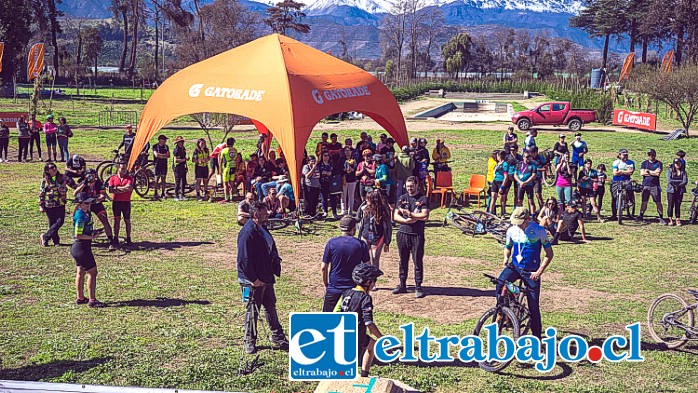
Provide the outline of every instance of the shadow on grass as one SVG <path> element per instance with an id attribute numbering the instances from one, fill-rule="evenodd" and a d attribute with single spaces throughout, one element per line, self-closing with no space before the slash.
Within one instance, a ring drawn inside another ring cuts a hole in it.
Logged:
<path id="1" fill-rule="evenodd" d="M 138 299 L 114 302 L 107 303 L 109 307 L 155 307 L 159 308 L 178 307 L 191 304 L 202 305 L 207 305 L 212 304 L 206 300 L 189 300 L 181 299 L 163 298 L 159 297 L 154 299 Z"/>
<path id="2" fill-rule="evenodd" d="M 571 375 L 573 372 L 572 368 L 567 364 L 558 362 L 557 366 L 554 370 L 560 369 L 559 374 L 555 371 L 549 374 L 545 374 L 539 373 L 536 375 L 523 375 L 515 373 L 509 372 L 503 372 L 500 374 L 505 374 L 516 378 L 523 379 L 533 380 L 538 381 L 557 381 L 565 378 Z M 519 368 L 534 368 L 534 364 L 519 364 Z"/>
<path id="3" fill-rule="evenodd" d="M 59 377 L 67 372 L 72 371 L 76 373 L 81 373 L 110 361 L 113 357 L 98 358 L 80 361 L 66 360 L 62 360 L 41 364 L 34 364 L 15 369 L 0 369 L 0 379 L 9 380 L 15 380 L 34 381 L 45 380 Z"/>
<path id="4" fill-rule="evenodd" d="M 122 245 L 121 249 L 126 252 L 133 251 L 140 251 L 163 250 L 172 250 L 181 248 L 186 247 L 195 247 L 203 245 L 211 245 L 215 243 L 211 242 L 185 242 L 187 241 L 179 242 L 159 242 L 144 241 L 140 242 L 134 242 L 133 246 L 128 246 Z"/>
<path id="5" fill-rule="evenodd" d="M 458 287 L 435 287 L 423 286 L 426 296 L 450 296 L 473 297 L 495 297 L 495 290 L 483 290 L 470 288 Z"/>

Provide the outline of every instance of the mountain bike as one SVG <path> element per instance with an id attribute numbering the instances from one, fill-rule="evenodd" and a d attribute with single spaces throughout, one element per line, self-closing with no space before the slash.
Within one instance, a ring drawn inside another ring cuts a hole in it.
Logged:
<path id="1" fill-rule="evenodd" d="M 452 202 L 448 209 L 443 222 L 443 226 L 447 225 L 448 220 L 464 234 L 471 236 L 488 234 L 493 237 L 501 244 L 505 243 L 507 230 L 511 226 L 510 222 L 487 212 L 476 210 L 471 213 L 460 213 L 453 211 L 455 209 L 460 211 L 463 207 Z"/>
<path id="2" fill-rule="evenodd" d="M 635 214 L 635 203 L 631 203 L 628 194 L 630 192 L 641 192 L 642 188 L 638 183 L 634 181 L 627 180 L 618 182 L 612 184 L 612 192 L 614 187 L 616 188 L 614 199 L 615 197 L 616 205 L 617 221 L 619 225 L 622 225 L 624 212 L 627 213 L 628 218 L 632 220 Z"/>
<path id="3" fill-rule="evenodd" d="M 695 303 L 690 305 L 681 297 L 675 294 L 669 293 L 663 294 L 657 297 L 649 307 L 647 320 L 650 336 L 658 343 L 664 345 L 670 349 L 675 349 L 680 347 L 689 341 L 698 341 L 698 324 L 696 312 L 698 308 L 698 291 L 694 290 L 688 289 L 688 293 L 694 297 Z"/>
<path id="4" fill-rule="evenodd" d="M 288 227 L 292 225 L 295 229 L 295 233 L 300 235 L 307 234 L 315 234 L 317 231 L 317 227 L 314 222 L 322 219 L 322 215 L 320 212 L 314 216 L 305 216 L 299 215 L 298 210 L 289 213 L 287 216 L 280 218 L 270 218 L 267 220 L 266 227 L 269 231 L 280 230 Z"/>
<path id="5" fill-rule="evenodd" d="M 127 172 L 133 177 L 133 189 L 140 197 L 145 198 L 150 190 L 154 185 L 155 178 L 153 169 L 154 163 L 145 161 L 139 158 L 133 168 Z M 117 173 L 119 164 L 121 161 L 104 164 L 100 169 L 98 175 L 105 185 L 108 185 L 109 179 Z M 140 162 L 146 162 L 146 164 L 140 167 Z M 117 156 L 122 156 L 116 151 L 115 151 Z"/>
<path id="6" fill-rule="evenodd" d="M 692 224 L 696 224 L 698 221 L 698 186 L 691 191 L 693 198 L 689 211 L 689 223 Z"/>
<path id="7" fill-rule="evenodd" d="M 526 294 L 529 289 L 523 284 L 523 280 L 519 279 L 514 282 L 508 282 L 487 274 L 483 274 L 494 284 L 502 284 L 502 290 L 498 297 L 496 306 L 488 310 L 481 316 L 476 325 L 473 334 L 481 338 L 487 346 L 487 332 L 483 327 L 492 323 L 497 323 L 498 331 L 498 335 L 508 335 L 515 343 L 519 337 L 527 334 L 530 327 L 530 312 L 527 307 L 527 299 Z M 510 364 L 511 360 L 503 362 L 491 361 L 480 362 L 479 366 L 483 369 L 490 372 L 499 372 L 505 368 Z"/>
<path id="8" fill-rule="evenodd" d="M 556 177 L 556 173 L 554 169 L 554 164 L 555 155 L 553 151 L 549 148 L 538 154 L 543 157 L 546 163 L 542 166 L 542 170 L 539 171 L 539 175 L 542 176 L 543 182 L 546 186 L 551 187 L 555 186 Z"/>

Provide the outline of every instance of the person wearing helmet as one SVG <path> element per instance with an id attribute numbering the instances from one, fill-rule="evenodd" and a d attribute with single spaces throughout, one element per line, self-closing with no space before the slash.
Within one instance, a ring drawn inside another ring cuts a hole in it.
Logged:
<path id="1" fill-rule="evenodd" d="M 613 162 L 612 167 L 613 174 L 611 188 L 612 198 L 611 202 L 612 212 L 612 219 L 617 218 L 617 214 L 622 214 L 622 212 L 617 212 L 617 198 L 618 192 L 622 186 L 626 188 L 629 206 L 634 203 L 634 194 L 630 180 L 635 170 L 635 165 L 633 161 L 629 159 L 629 153 L 627 149 L 620 149 L 616 160 Z"/>
<path id="2" fill-rule="evenodd" d="M 76 154 L 69 158 L 66 163 L 65 175 L 74 179 L 77 179 L 78 183 L 84 179 L 86 171 L 86 164 L 85 160 L 81 156 Z"/>
<path id="3" fill-rule="evenodd" d="M 89 197 L 95 199 L 91 206 L 91 212 L 95 214 L 103 225 L 104 231 L 109 241 L 109 251 L 112 251 L 116 249 L 113 238 L 112 229 L 109 221 L 107 212 L 102 202 L 107 198 L 106 189 L 103 183 L 99 178 L 96 171 L 93 169 L 87 169 L 84 180 L 80 182 L 74 192 L 74 197 L 81 193 L 86 193 Z"/>
<path id="4" fill-rule="evenodd" d="M 339 225 L 341 232 L 341 236 L 330 239 L 327 243 L 324 250 L 321 269 L 323 284 L 325 288 L 325 292 L 322 312 L 332 312 L 337 304 L 343 293 L 355 286 L 352 276 L 352 272 L 356 266 L 362 263 L 366 263 L 370 261 L 369 249 L 366 243 L 355 237 L 357 224 L 357 220 L 351 216 L 345 216 L 340 220 Z"/>
<path id="5" fill-rule="evenodd" d="M 53 115 L 49 115 L 46 117 L 46 121 L 43 127 L 44 134 L 45 134 L 48 158 L 50 160 L 53 156 L 53 162 L 57 161 L 57 154 L 56 150 L 57 140 L 57 134 L 58 128 L 54 121 Z"/>
<path id="6" fill-rule="evenodd" d="M 358 317 L 358 327 L 357 331 L 358 341 L 357 355 L 362 359 L 360 372 L 362 377 L 367 377 L 374 357 L 374 348 L 375 340 L 367 334 L 367 330 L 377 339 L 383 336 L 380 330 L 375 324 L 373 320 L 373 301 L 370 293 L 375 287 L 377 279 L 384 274 L 381 270 L 374 266 L 369 264 L 361 263 L 354 268 L 352 272 L 352 279 L 356 285 L 354 288 L 346 290 L 335 308 L 335 312 L 356 312 Z"/>
<path id="7" fill-rule="evenodd" d="M 77 294 L 76 304 L 87 304 L 91 308 L 100 308 L 107 306 L 96 299 L 96 284 L 97 268 L 95 259 L 92 249 L 92 241 L 100 233 L 93 229 L 93 223 L 91 213 L 91 206 L 95 200 L 83 192 L 78 194 L 75 199 L 77 207 L 73 216 L 74 228 L 74 242 L 70 249 L 70 253 L 76 264 L 76 275 L 75 286 Z M 84 292 L 85 276 L 87 276 L 88 298 L 84 296 Z"/>

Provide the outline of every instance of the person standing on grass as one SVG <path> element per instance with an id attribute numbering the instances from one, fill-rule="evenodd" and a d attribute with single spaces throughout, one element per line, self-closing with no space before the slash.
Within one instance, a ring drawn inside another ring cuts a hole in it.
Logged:
<path id="1" fill-rule="evenodd" d="M 21 115 L 17 123 L 18 135 L 18 162 L 27 161 L 30 142 L 32 136 L 29 125 L 26 121 L 26 117 L 23 115 Z"/>
<path id="2" fill-rule="evenodd" d="M 112 229 L 108 217 L 107 212 L 103 204 L 103 202 L 107 197 L 104 185 L 97 175 L 96 171 L 93 169 L 88 169 L 84 180 L 80 182 L 74 192 L 74 197 L 83 192 L 95 200 L 91 206 L 91 211 L 96 214 L 103 226 L 106 235 L 109 241 L 109 251 L 115 250 L 115 246 Z"/>
<path id="3" fill-rule="evenodd" d="M 530 325 L 532 334 L 540 339 L 542 332 L 542 321 L 540 309 L 540 293 L 541 277 L 552 260 L 554 256 L 553 250 L 545 229 L 531 220 L 530 213 L 526 208 L 520 207 L 514 210 L 510 219 L 512 225 L 507 231 L 503 262 L 504 268 L 499 277 L 499 282 L 496 287 L 495 294 L 501 294 L 504 281 L 513 282 L 521 278 L 529 290 L 526 294 L 530 315 Z M 541 263 L 541 250 L 546 254 Z"/>
<path id="4" fill-rule="evenodd" d="M 424 229 L 430 213 L 427 198 L 418 191 L 416 179 L 410 176 L 405 182 L 407 193 L 402 195 L 397 204 L 393 217 L 394 221 L 400 225 L 397 235 L 397 242 L 400 262 L 399 271 L 399 285 L 393 290 L 393 294 L 407 293 L 406 284 L 408 273 L 410 254 L 414 262 L 415 286 L 415 294 L 418 299 L 424 297 L 425 293 L 421 286 L 423 281 L 423 259 L 425 242 Z"/>
<path id="5" fill-rule="evenodd" d="M 529 211 L 536 212 L 536 207 L 534 199 L 534 182 L 537 177 L 537 167 L 531 161 L 530 153 L 526 152 L 523 156 L 523 160 L 517 164 L 514 178 L 518 185 L 518 196 L 517 198 L 521 206 L 525 195 L 528 199 Z"/>
<path id="6" fill-rule="evenodd" d="M 57 161 L 57 153 L 56 149 L 57 143 L 57 136 L 58 128 L 54 121 L 53 115 L 48 115 L 46 118 L 46 122 L 43 127 L 44 132 L 46 140 L 48 159 L 49 161 L 53 156 L 53 161 Z"/>
<path id="7" fill-rule="evenodd" d="M 491 211 L 490 205 L 491 199 L 491 186 L 494 179 L 494 171 L 498 163 L 497 159 L 497 155 L 500 150 L 493 150 L 488 158 L 486 179 L 487 185 L 487 197 L 486 202 L 487 212 Z"/>
<path id="8" fill-rule="evenodd" d="M 596 166 L 597 174 L 597 180 L 594 184 L 594 188 L 596 197 L 596 203 L 600 212 L 600 213 L 604 213 L 603 206 L 603 198 L 605 194 L 605 185 L 607 178 L 606 172 L 607 168 L 606 168 L 605 164 L 602 163 Z"/>
<path id="9" fill-rule="evenodd" d="M 562 208 L 572 201 L 572 173 L 568 161 L 568 155 L 563 155 L 560 162 L 556 165 L 556 172 L 557 176 L 556 181 L 556 191 L 559 203 L 562 207 Z"/>
<path id="10" fill-rule="evenodd" d="M 303 166 L 302 170 L 304 189 L 304 201 L 305 215 L 307 216 L 314 217 L 317 213 L 317 208 L 319 197 L 321 191 L 320 172 L 315 156 L 308 156 L 308 163 Z"/>
<path id="11" fill-rule="evenodd" d="M 118 170 L 115 176 L 110 177 L 108 185 L 109 190 L 112 194 L 112 210 L 114 218 L 114 244 L 116 248 L 119 244 L 120 225 L 122 216 L 125 224 L 126 236 L 125 245 L 130 246 L 133 244 L 131 240 L 131 222 L 130 218 L 131 212 L 131 197 L 133 189 L 133 179 L 128 173 L 127 164 L 122 162 L 118 166 Z"/>
<path id="12" fill-rule="evenodd" d="M 9 127 L 0 120 L 0 162 L 8 162 L 7 155 L 9 143 L 9 139 L 10 133 Z"/>
<path id="13" fill-rule="evenodd" d="M 582 209 L 582 213 L 585 218 L 591 215 L 591 212 L 586 212 L 587 201 L 590 201 L 593 210 L 599 222 L 605 222 L 601 219 L 600 210 L 596 203 L 595 192 L 593 185 L 598 181 L 598 172 L 592 168 L 593 161 L 587 158 L 584 162 L 583 166 L 579 173 L 577 182 L 581 200 Z"/>
<path id="14" fill-rule="evenodd" d="M 383 251 L 389 252 L 389 246 L 391 242 L 392 232 L 391 212 L 384 200 L 380 190 L 375 190 L 367 194 L 366 199 L 366 203 L 363 208 L 359 210 L 358 214 L 359 230 L 359 237 L 368 245 L 371 264 L 377 267 L 380 265 L 380 258 Z"/>
<path id="15" fill-rule="evenodd" d="M 186 200 L 185 193 L 185 189 L 187 185 L 187 181 L 186 178 L 188 170 L 187 163 L 187 154 L 184 145 L 185 139 L 181 136 L 177 136 L 175 139 L 175 147 L 173 153 L 173 170 L 175 178 L 175 201 L 182 201 Z"/>
<path id="16" fill-rule="evenodd" d="M 231 137 L 226 140 L 226 147 L 223 148 L 218 156 L 219 166 L 222 172 L 222 179 L 224 191 L 224 198 L 221 203 L 231 202 L 233 194 L 236 168 L 236 159 L 238 153 L 234 146 L 235 142 L 234 138 Z"/>
<path id="17" fill-rule="evenodd" d="M 523 152 L 531 151 L 533 148 L 537 148 L 535 137 L 536 138 L 538 134 L 538 130 L 533 129 L 528 132 L 524 142 Z"/>
<path id="18" fill-rule="evenodd" d="M 158 143 L 153 147 L 154 165 L 154 171 L 155 181 L 154 192 L 155 194 L 153 198 L 154 200 L 165 199 L 165 191 L 168 161 L 170 157 L 170 150 L 166 143 L 168 138 L 164 135 L 160 135 L 158 138 Z M 160 196 L 158 196 L 158 189 L 160 189 Z"/>
<path id="19" fill-rule="evenodd" d="M 401 152 L 395 164 L 396 182 L 396 200 L 400 198 L 405 192 L 405 183 L 406 179 L 412 176 L 415 166 L 415 162 L 410 152 L 409 146 L 402 146 Z"/>
<path id="20" fill-rule="evenodd" d="M 70 156 L 68 148 L 69 140 L 73 135 L 73 133 L 69 125 L 68 125 L 65 117 L 59 117 L 59 123 L 57 127 L 57 140 L 60 151 L 60 161 L 64 162 L 68 160 Z"/>
<path id="21" fill-rule="evenodd" d="M 122 146 L 124 149 L 124 161 L 128 162 L 130 155 L 132 145 L 136 135 L 133 130 L 133 125 L 128 125 L 125 127 L 127 132 L 122 136 L 122 140 L 121 144 L 117 148 L 118 151 Z"/>
<path id="22" fill-rule="evenodd" d="M 496 215 L 497 198 L 499 197 L 501 206 L 500 215 L 502 218 L 506 213 L 506 206 L 509 190 L 513 181 L 512 173 L 515 169 L 510 166 L 506 159 L 506 154 L 503 150 L 497 152 L 497 163 L 494 169 L 494 175 L 492 183 L 490 187 L 490 193 L 491 197 L 489 213 Z"/>
<path id="23" fill-rule="evenodd" d="M 63 226 L 65 219 L 65 206 L 67 198 L 67 188 L 71 186 L 74 190 L 77 186 L 72 178 L 65 176 L 59 172 L 55 163 L 49 162 L 45 164 L 39 195 L 39 211 L 46 214 L 48 221 L 49 227 L 48 231 L 40 235 L 40 245 L 44 247 L 48 246 L 48 240 L 51 239 L 56 246 L 60 244 L 59 230 Z"/>
<path id="24" fill-rule="evenodd" d="M 630 183 L 631 177 L 634 173 L 635 169 L 635 163 L 629 159 L 629 153 L 627 149 L 620 149 L 616 159 L 612 165 L 613 175 L 611 187 L 612 197 L 611 203 L 612 211 L 612 219 L 617 218 L 617 214 L 623 214 L 623 212 L 617 212 L 617 196 L 621 187 L 625 182 L 625 187 L 629 206 L 635 203 L 635 199 L 634 192 Z"/>
<path id="25" fill-rule="evenodd" d="M 566 156 L 569 160 L 569 147 L 566 141 L 566 134 L 559 134 L 559 140 L 554 146 L 553 151 L 555 155 L 555 165 L 557 166 L 560 162 L 563 156 Z"/>
<path id="26" fill-rule="evenodd" d="M 253 354 L 257 351 L 256 343 L 257 337 L 257 321 L 260 311 L 260 307 L 264 309 L 268 327 L 272 334 L 271 341 L 273 347 L 284 350 L 288 350 L 288 342 L 278 318 L 276 306 L 277 299 L 274 292 L 275 276 L 280 278 L 281 270 L 281 261 L 273 236 L 265 227 L 268 217 L 268 212 L 265 204 L 255 200 L 250 207 L 250 218 L 241 229 L 237 238 L 237 261 L 238 281 L 243 291 L 249 291 L 251 301 L 248 301 L 245 319 L 245 332 L 244 336 L 246 353 Z"/>
<path id="27" fill-rule="evenodd" d="M 647 153 L 648 159 L 642 162 L 640 173 L 643 178 L 642 187 L 643 187 L 640 213 L 636 220 L 641 221 L 644 219 L 644 214 L 647 209 L 649 198 L 651 196 L 656 206 L 657 212 L 659 216 L 661 225 L 665 225 L 667 224 L 663 216 L 663 207 L 661 197 L 660 177 L 663 170 L 663 166 L 662 162 L 656 159 L 656 151 L 653 149 L 649 149 Z"/>
<path id="28" fill-rule="evenodd" d="M 343 164 L 344 179 L 342 196 L 341 197 L 341 214 L 353 215 L 354 211 L 356 187 L 357 182 L 356 175 L 356 171 L 358 164 L 356 160 L 352 156 L 353 149 L 350 147 L 345 147 L 344 151 L 345 157 Z"/>
<path id="29" fill-rule="evenodd" d="M 531 162 L 536 166 L 537 170 L 537 175 L 533 182 L 533 189 L 538 205 L 542 207 L 544 203 L 543 204 L 542 190 L 543 180 L 545 176 L 545 168 L 546 164 L 548 164 L 547 160 L 544 156 L 539 154 L 539 150 L 537 146 L 532 146 L 528 151 L 531 158 Z"/>
<path id="30" fill-rule="evenodd" d="M 681 226 L 682 224 L 680 220 L 680 207 L 686 190 L 686 186 L 688 182 L 688 178 L 681 159 L 677 157 L 674 160 L 666 176 L 667 180 L 668 219 L 669 220 L 668 225 L 675 225 L 673 220 L 675 217 L 676 226 Z"/>
<path id="31" fill-rule="evenodd" d="M 41 138 L 42 124 L 36 119 L 36 115 L 32 113 L 29 124 L 30 134 L 31 135 L 30 139 L 29 150 L 30 160 L 33 161 L 33 157 L 34 145 L 36 145 L 37 152 L 39 157 L 39 160 L 43 161 L 42 155 L 41 144 Z M 50 161 L 50 154 L 48 158 Z"/>
<path id="32" fill-rule="evenodd" d="M 90 197 L 87 193 L 81 192 L 76 196 L 75 201 L 77 208 L 73 216 L 74 227 L 74 242 L 71 248 L 70 253 L 76 263 L 77 268 L 75 282 L 75 286 L 77 295 L 76 304 L 80 305 L 87 303 L 89 308 L 100 308 L 107 306 L 96 299 L 96 286 L 97 268 L 95 259 L 92 249 L 92 241 L 98 234 L 93 228 L 93 224 L 91 212 L 91 206 L 96 200 Z M 84 287 L 86 274 L 89 299 L 84 296 Z"/>
<path id="33" fill-rule="evenodd" d="M 200 201 L 206 200 L 207 196 L 207 182 L 209 175 L 209 151 L 204 138 L 200 138 L 197 142 L 197 146 L 192 157 L 192 161 L 195 166 L 195 176 L 197 200 Z M 203 197 L 201 193 L 203 190 Z"/>

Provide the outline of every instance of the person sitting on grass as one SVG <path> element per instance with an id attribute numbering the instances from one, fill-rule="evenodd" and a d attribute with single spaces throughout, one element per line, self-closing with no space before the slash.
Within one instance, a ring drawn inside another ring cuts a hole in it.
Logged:
<path id="1" fill-rule="evenodd" d="M 377 279 L 384 274 L 381 270 L 374 266 L 369 264 L 361 263 L 355 267 L 352 273 L 352 279 L 357 286 L 344 292 L 334 311 L 337 312 L 356 312 L 358 316 L 358 341 L 357 356 L 362 359 L 360 373 L 362 377 L 368 377 L 370 368 L 374 357 L 374 348 L 375 340 L 367 334 L 367 330 L 377 339 L 381 338 L 382 334 L 373 321 L 373 301 L 370 293 L 375 287 Z"/>
<path id="2" fill-rule="evenodd" d="M 573 201 L 568 203 L 565 209 L 560 216 L 557 225 L 557 229 L 552 242 L 553 245 L 557 244 L 559 240 L 570 241 L 574 241 L 574 236 L 577 230 L 580 229 L 581 233 L 582 242 L 587 243 L 591 242 L 586 237 L 583 214 L 578 210 L 576 202 Z"/>
<path id="3" fill-rule="evenodd" d="M 558 203 L 557 199 L 553 197 L 549 197 L 540 211 L 537 218 L 539 225 L 543 226 L 546 229 L 553 235 L 556 231 L 557 222 L 559 219 L 559 212 Z"/>
<path id="4" fill-rule="evenodd" d="M 285 175 L 281 175 L 277 180 L 277 186 L 276 188 L 278 197 L 281 203 L 282 208 L 284 213 L 287 211 L 291 212 L 295 211 L 297 207 L 293 190 L 293 187 L 290 185 L 288 177 Z"/>

